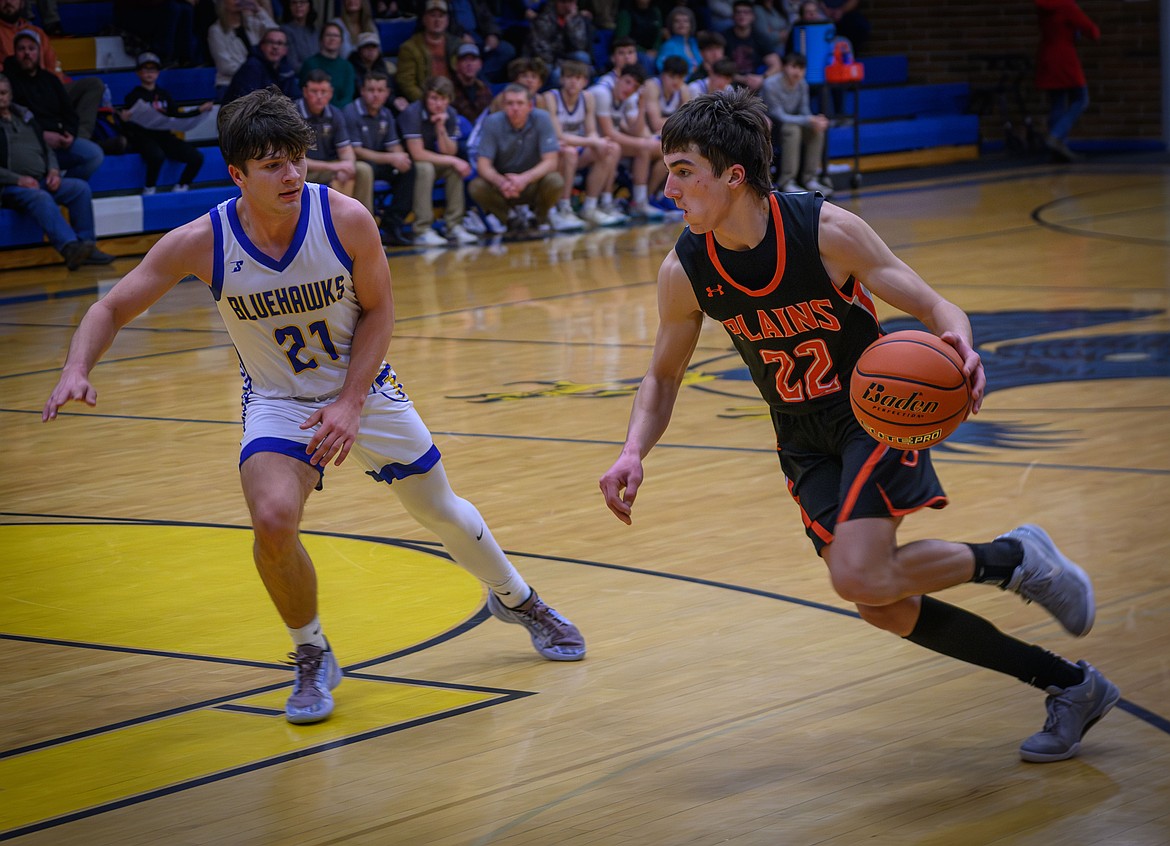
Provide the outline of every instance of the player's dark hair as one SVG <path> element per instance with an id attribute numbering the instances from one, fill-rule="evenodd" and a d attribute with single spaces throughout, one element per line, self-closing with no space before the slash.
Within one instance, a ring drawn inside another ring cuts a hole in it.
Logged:
<path id="1" fill-rule="evenodd" d="M 285 156 L 292 160 L 299 160 L 317 143 L 314 131 L 302 117 L 293 102 L 274 85 L 265 88 L 256 90 L 225 105 L 220 110 L 217 121 L 220 146 L 225 162 L 247 173 L 246 164 L 249 160 Z"/>
<path id="2" fill-rule="evenodd" d="M 689 65 L 686 60 L 682 56 L 672 55 L 665 58 L 662 63 L 661 73 L 665 75 L 667 74 L 686 77 L 690 69 Z"/>
<path id="3" fill-rule="evenodd" d="M 718 177 L 735 163 L 744 166 L 748 186 L 761 197 L 766 197 L 772 189 L 769 177 L 773 150 L 766 107 L 761 98 L 745 88 L 727 92 L 717 92 L 701 95 L 682 105 L 664 124 L 661 135 L 662 150 L 664 155 L 695 150 L 710 162 L 713 174 Z"/>

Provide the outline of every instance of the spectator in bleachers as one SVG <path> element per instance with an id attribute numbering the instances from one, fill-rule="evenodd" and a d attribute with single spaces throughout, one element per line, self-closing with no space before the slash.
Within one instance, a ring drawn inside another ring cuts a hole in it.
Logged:
<path id="1" fill-rule="evenodd" d="M 287 56 L 289 62 L 298 73 L 303 62 L 318 50 L 320 33 L 317 27 L 317 14 L 310 0 L 286 0 L 280 28 L 284 31 L 288 39 Z"/>
<path id="2" fill-rule="evenodd" d="M 733 8 L 733 27 L 724 33 L 726 55 L 735 62 L 737 70 L 735 82 L 757 93 L 761 89 L 765 77 L 780 72 L 781 60 L 778 51 L 780 46 L 767 40 L 754 29 L 755 10 L 751 0 L 735 0 Z"/>
<path id="3" fill-rule="evenodd" d="M 15 35 L 26 30 L 38 35 L 40 47 L 40 65 L 42 69 L 55 75 L 64 85 L 79 122 L 77 132 L 80 137 L 87 139 L 92 138 L 96 117 L 106 90 L 105 85 L 99 77 L 84 77 L 73 80 L 61 70 L 59 61 L 48 34 L 23 16 L 23 0 L 0 0 L 0 62 L 15 54 Z"/>
<path id="4" fill-rule="evenodd" d="M 299 72 L 302 89 L 311 71 L 321 70 L 328 74 L 332 83 L 332 105 L 339 109 L 343 108 L 353 101 L 355 96 L 355 73 L 353 65 L 340 53 L 343 37 L 341 25 L 331 21 L 323 26 L 320 37 L 318 52 L 307 58 L 301 65 Z"/>
<path id="5" fill-rule="evenodd" d="M 22 30 L 15 38 L 15 55 L 5 58 L 3 66 L 10 82 L 15 102 L 32 111 L 42 131 L 45 143 L 55 152 L 59 166 L 65 176 L 86 180 L 98 169 L 104 159 L 104 151 L 96 143 L 79 135 L 79 118 L 60 79 L 40 66 L 40 36 L 32 30 Z"/>
<path id="6" fill-rule="evenodd" d="M 415 174 L 410 156 L 405 150 L 399 136 L 394 116 L 386 106 L 390 96 L 389 77 L 384 71 L 372 70 L 365 75 L 358 98 L 344 110 L 357 159 L 371 166 L 374 179 L 389 182 L 391 190 L 391 199 L 379 221 L 384 244 L 403 246 L 413 243 L 406 220 L 412 209 Z"/>
<path id="7" fill-rule="evenodd" d="M 452 105 L 459 114 L 474 124 L 490 105 L 493 96 L 490 88 L 479 75 L 482 64 L 479 48 L 475 44 L 463 43 L 457 48 L 454 68 L 455 74 L 453 81 L 454 94 Z"/>
<path id="8" fill-rule="evenodd" d="M 733 82 L 736 71 L 735 62 L 725 57 L 717 60 L 712 64 L 710 71 L 703 76 L 688 83 L 692 98 L 703 94 L 727 90 L 733 87 Z"/>
<path id="9" fill-rule="evenodd" d="M 216 69 L 215 82 L 217 99 L 222 99 L 235 74 L 260 42 L 265 32 L 278 26 L 269 14 L 254 0 L 217 0 L 217 22 L 208 30 L 208 49 Z"/>
<path id="10" fill-rule="evenodd" d="M 576 0 L 549 0 L 532 22 L 526 51 L 527 55 L 542 59 L 551 70 L 548 84 L 554 87 L 559 84 L 559 62 L 568 60 L 592 64 L 593 27 L 589 19 L 579 11 Z"/>
<path id="11" fill-rule="evenodd" d="M 701 59 L 699 66 L 695 68 L 687 78 L 688 84 L 693 83 L 706 77 L 711 73 L 715 63 L 723 59 L 727 58 L 725 53 L 726 39 L 719 33 L 712 31 L 700 31 L 696 37 Z"/>
<path id="12" fill-rule="evenodd" d="M 637 45 L 639 58 L 649 74 L 657 72 L 657 58 L 663 39 L 664 21 L 662 11 L 656 0 L 621 0 L 617 15 L 614 38 L 626 36 L 633 39 Z"/>
<path id="13" fill-rule="evenodd" d="M 339 108 L 332 103 L 334 89 L 327 71 L 313 68 L 302 83 L 302 97 L 298 104 L 301 114 L 313 129 L 316 136 L 316 146 L 308 150 L 308 164 L 306 180 L 329 185 L 332 189 L 358 200 L 373 214 L 373 173 L 369 164 L 357 159 L 349 129 L 349 123 Z"/>
<path id="14" fill-rule="evenodd" d="M 355 49 L 361 36 L 365 34 L 379 35 L 369 0 L 338 0 L 338 15 L 332 20 L 341 27 L 342 35 L 341 56 L 349 58 Z"/>
<path id="15" fill-rule="evenodd" d="M 595 79 L 592 87 L 595 91 L 598 113 L 609 112 L 612 105 L 612 93 L 617 84 L 622 68 L 638 62 L 637 49 L 635 42 L 630 37 L 614 38 L 611 43 L 609 52 L 610 64 L 609 70 Z"/>
<path id="16" fill-rule="evenodd" d="M 699 45 L 695 36 L 697 30 L 695 14 L 692 10 L 684 6 L 676 6 L 666 16 L 666 29 L 670 34 L 659 49 L 656 68 L 661 71 L 665 59 L 671 56 L 681 56 L 688 65 L 687 75 L 693 72 L 702 62 Z"/>
<path id="17" fill-rule="evenodd" d="M 504 82 L 507 64 L 516 57 L 516 47 L 502 38 L 501 30 L 493 9 L 487 0 L 448 0 L 449 12 L 449 31 L 465 43 L 473 43 L 479 48 L 482 65 L 480 73 L 485 81 L 495 83 Z"/>
<path id="18" fill-rule="evenodd" d="M 661 141 L 648 129 L 641 107 L 639 93 L 646 80 L 645 69 L 637 61 L 623 67 L 612 92 L 612 100 L 606 111 L 602 112 L 603 96 L 597 96 L 599 130 L 602 135 L 616 142 L 621 148 L 623 156 L 630 158 L 631 197 L 629 209 L 630 215 L 656 220 L 663 219 L 663 212 L 650 203 L 649 199 L 665 181 L 666 169 L 662 159 Z M 600 86 L 595 86 L 592 90 L 600 95 Z"/>
<path id="19" fill-rule="evenodd" d="M 781 52 L 787 41 L 790 23 L 784 0 L 754 0 L 754 12 L 755 18 L 753 27 L 777 52 Z"/>
<path id="20" fill-rule="evenodd" d="M 475 243 L 478 239 L 462 226 L 466 205 L 464 180 L 472 174 L 472 165 L 459 155 L 461 135 L 458 116 L 451 104 L 454 92 L 452 81 L 443 75 L 427 80 L 422 98 L 411 103 L 399 116 L 398 125 L 400 133 L 412 160 L 415 172 L 415 183 L 413 203 L 414 223 L 414 244 L 421 246 L 445 246 L 449 241 L 457 245 Z M 444 219 L 447 235 L 446 239 L 433 229 L 434 217 L 434 186 L 437 179 L 442 179 L 444 191 Z"/>
<path id="21" fill-rule="evenodd" d="M 649 130 L 655 134 L 660 134 L 666 119 L 691 98 L 691 93 L 686 84 L 687 66 L 685 60 L 680 56 L 668 57 L 660 74 L 647 80 L 639 94 L 642 109 Z"/>
<path id="22" fill-rule="evenodd" d="M 707 16 L 711 30 L 722 33 L 730 29 L 733 24 L 733 0 L 709 0 Z"/>
<path id="23" fill-rule="evenodd" d="M 568 229 L 572 224 L 571 194 L 577 171 L 586 171 L 580 219 L 597 226 L 616 225 L 625 221 L 625 215 L 602 209 L 600 205 L 603 192 L 612 197 L 613 184 L 622 150 L 617 143 L 600 135 L 596 119 L 596 105 L 593 93 L 586 90 L 591 74 L 591 67 L 582 63 L 564 62 L 561 69 L 561 85 L 542 94 L 538 104 L 551 116 L 560 144 L 559 171 L 564 182 L 561 197 L 551 215 L 554 228 Z M 563 226 L 557 228 L 558 218 Z"/>
<path id="24" fill-rule="evenodd" d="M 762 94 L 772 121 L 773 147 L 781 154 L 776 185 L 781 192 L 817 191 L 827 197 L 832 194 L 832 188 L 815 178 L 821 169 L 826 136 L 831 121 L 824 115 L 811 113 L 809 85 L 806 79 L 807 58 L 799 53 L 789 53 L 784 60 L 782 72 L 766 79 Z"/>
<path id="25" fill-rule="evenodd" d="M 419 20 L 417 32 L 401 45 L 397 58 L 398 70 L 396 79 L 399 91 L 410 103 L 419 102 L 429 79 L 436 77 L 452 78 L 451 62 L 460 43 L 460 39 L 450 32 L 450 18 L 447 0 L 426 0 L 423 14 Z"/>
<path id="26" fill-rule="evenodd" d="M 301 93 L 297 73 L 287 56 L 289 40 L 286 32 L 281 28 L 271 28 L 263 34 L 258 47 L 241 66 L 233 77 L 223 98 L 225 104 L 255 90 L 274 85 L 292 100 L 298 99 Z"/>
<path id="27" fill-rule="evenodd" d="M 801 45 L 796 42 L 800 31 L 799 26 L 804 25 L 830 23 L 819 0 L 803 0 L 799 3 L 796 17 L 792 20 L 785 44 L 784 55 L 794 52 L 800 52 Z"/>
<path id="28" fill-rule="evenodd" d="M 502 221 L 507 220 L 512 206 L 526 205 L 534 210 L 538 232 L 550 229 L 549 215 L 561 196 L 564 183 L 558 169 L 559 141 L 549 114 L 542 109 L 534 109 L 529 90 L 519 83 L 509 83 L 505 89 L 503 110 L 488 116 L 484 123 L 477 154 L 477 175 L 467 186 L 471 196 L 480 207 Z"/>
<path id="29" fill-rule="evenodd" d="M 821 0 L 825 13 L 830 21 L 834 23 L 837 35 L 849 39 L 855 55 L 863 51 L 867 43 L 871 29 L 870 21 L 858 10 L 859 0 Z"/>
<path id="30" fill-rule="evenodd" d="M 44 231 L 53 247 L 62 255 L 69 270 L 75 270 L 83 264 L 108 264 L 115 258 L 97 249 L 91 189 L 87 181 L 61 176 L 54 151 L 45 144 L 42 133 L 30 111 L 14 104 L 12 84 L 8 78 L 0 73 L 0 205 L 32 218 Z M 63 205 L 69 210 L 69 222 L 65 220 L 58 208 Z"/>
<path id="31" fill-rule="evenodd" d="M 372 72 L 379 72 L 385 74 L 389 80 L 393 80 L 396 74 L 396 66 L 392 61 L 383 55 L 381 40 L 377 33 L 363 33 L 358 38 L 355 48 L 348 58 L 354 69 L 356 91 L 359 97 L 365 77 Z M 392 102 L 396 94 L 396 87 L 391 83 L 389 96 Z"/>
<path id="32" fill-rule="evenodd" d="M 143 101 L 156 111 L 169 117 L 188 117 L 194 112 L 205 113 L 211 110 L 213 103 L 209 100 L 192 109 L 186 109 L 177 104 L 166 90 L 156 85 L 162 67 L 160 57 L 151 53 L 141 53 L 136 60 L 136 70 L 141 84 L 128 93 L 125 102 L 125 109 L 122 114 L 124 131 L 131 144 L 131 149 L 142 157 L 146 170 L 143 195 L 154 195 L 162 166 L 166 160 L 182 162 L 185 166 L 173 191 L 182 192 L 188 189 L 201 168 L 204 158 L 199 149 L 170 131 L 146 128 L 134 122 L 131 110 L 136 102 Z"/>

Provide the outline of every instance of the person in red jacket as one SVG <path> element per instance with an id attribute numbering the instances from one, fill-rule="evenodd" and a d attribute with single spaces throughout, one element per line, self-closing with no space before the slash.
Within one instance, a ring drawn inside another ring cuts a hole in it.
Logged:
<path id="1" fill-rule="evenodd" d="M 1097 41 L 1100 37 L 1100 29 L 1077 5 L 1075 0 L 1035 0 L 1041 35 L 1036 64 L 1036 86 L 1038 90 L 1047 91 L 1050 105 L 1046 143 L 1056 159 L 1062 161 L 1074 161 L 1078 157 L 1066 146 L 1065 139 L 1089 102 L 1087 83 L 1076 49 L 1076 40 L 1083 35 Z"/>

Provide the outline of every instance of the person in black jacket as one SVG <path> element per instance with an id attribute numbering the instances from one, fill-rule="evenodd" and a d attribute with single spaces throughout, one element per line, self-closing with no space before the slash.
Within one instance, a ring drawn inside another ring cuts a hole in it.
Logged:
<path id="1" fill-rule="evenodd" d="M 255 90 L 273 85 L 292 100 L 298 99 L 301 95 L 300 85 L 297 76 L 297 70 L 288 59 L 288 35 L 281 28 L 271 28 L 265 31 L 258 46 L 233 76 L 223 100 L 225 104 Z"/>
<path id="2" fill-rule="evenodd" d="M 40 35 L 28 28 L 18 33 L 14 40 L 14 54 L 4 60 L 4 71 L 10 80 L 14 102 L 32 111 L 42 129 L 46 144 L 56 152 L 59 166 L 68 177 L 87 180 L 98 168 L 104 159 L 104 152 L 97 144 L 78 135 L 80 120 L 60 79 L 40 66 Z"/>
<path id="3" fill-rule="evenodd" d="M 124 130 L 133 148 L 144 160 L 146 171 L 143 194 L 154 194 L 161 169 L 167 159 L 184 163 L 184 168 L 175 187 L 174 191 L 186 191 L 202 166 L 204 158 L 198 148 L 166 129 L 152 129 L 135 123 L 129 111 L 136 102 L 143 101 L 161 114 L 171 117 L 186 117 L 192 113 L 175 104 L 170 94 L 156 84 L 160 70 L 160 59 L 156 54 L 145 52 L 137 57 L 137 71 L 141 84 L 128 93 L 125 104 L 127 111 L 123 112 Z M 206 113 L 214 105 L 209 99 L 197 108 L 198 113 Z"/>
<path id="4" fill-rule="evenodd" d="M 46 144 L 39 126 L 29 110 L 13 104 L 13 89 L 9 79 L 0 73 L 0 205 L 30 217 L 44 230 L 54 248 L 62 254 L 69 270 L 75 270 L 83 264 L 109 264 L 115 257 L 96 248 L 94 218 L 90 187 L 85 180 L 61 176 L 54 151 Z M 68 208 L 71 224 L 60 214 L 60 204 Z"/>

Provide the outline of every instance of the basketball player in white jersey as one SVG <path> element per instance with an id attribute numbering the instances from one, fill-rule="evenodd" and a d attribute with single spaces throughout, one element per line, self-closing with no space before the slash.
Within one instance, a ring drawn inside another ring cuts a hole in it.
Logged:
<path id="1" fill-rule="evenodd" d="M 685 81 L 687 70 L 686 60 L 679 56 L 668 56 L 663 63 L 662 70 L 659 76 L 648 79 L 643 85 L 639 95 L 647 126 L 652 133 L 660 134 L 666 119 L 691 98 L 691 92 Z"/>
<path id="2" fill-rule="evenodd" d="M 285 711 L 290 723 L 312 723 L 326 719 L 333 710 L 332 690 L 343 676 L 318 619 L 315 570 L 299 538 L 299 526 L 307 496 L 320 486 L 327 463 L 339 465 L 351 454 L 377 481 L 388 483 L 411 515 L 438 536 L 454 559 L 488 587 L 488 608 L 498 619 L 526 626 L 537 652 L 551 661 L 582 660 L 586 646 L 577 628 L 543 603 L 506 558 L 474 505 L 453 494 L 433 439 L 383 357 L 391 339 L 394 313 L 390 273 L 374 219 L 359 202 L 306 180 L 306 152 L 315 138 L 293 103 L 273 87 L 256 91 L 223 107 L 218 118 L 221 149 L 241 195 L 164 236 L 137 266 L 90 308 L 75 333 L 60 380 L 44 406 L 43 420 L 52 420 L 67 401 L 96 404 L 97 393 L 88 376 L 121 328 L 191 273 L 208 284 L 240 358 L 244 387 L 240 474 L 255 534 L 254 558 L 261 577 L 294 642 L 295 683 Z"/>
<path id="3" fill-rule="evenodd" d="M 622 149 L 615 141 L 601 136 L 597 128 L 594 94 L 586 89 L 591 71 L 588 65 L 567 59 L 560 64 L 560 86 L 537 95 L 537 104 L 549 113 L 560 142 L 559 169 L 565 184 L 557 209 L 558 213 L 571 212 L 570 200 L 576 172 L 587 169 L 581 219 L 598 226 L 609 226 L 625 223 L 625 215 L 601 207 L 600 199 L 604 191 L 612 197 L 613 184 Z"/>

